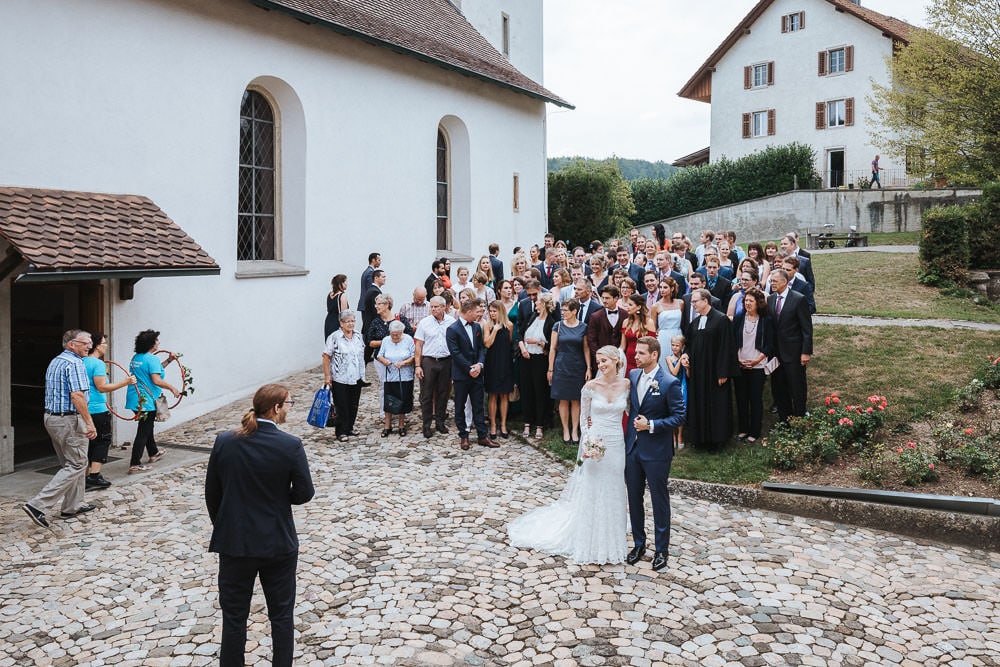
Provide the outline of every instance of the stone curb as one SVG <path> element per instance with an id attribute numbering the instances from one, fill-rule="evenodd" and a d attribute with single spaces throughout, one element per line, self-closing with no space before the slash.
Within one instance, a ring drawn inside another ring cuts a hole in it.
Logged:
<path id="1" fill-rule="evenodd" d="M 1000 551 L 1000 517 L 975 515 L 860 501 L 766 491 L 760 488 L 732 486 L 680 479 L 670 479 L 670 488 L 680 494 L 714 502 L 794 515 L 881 530 L 920 539 L 937 541 L 991 551 Z"/>

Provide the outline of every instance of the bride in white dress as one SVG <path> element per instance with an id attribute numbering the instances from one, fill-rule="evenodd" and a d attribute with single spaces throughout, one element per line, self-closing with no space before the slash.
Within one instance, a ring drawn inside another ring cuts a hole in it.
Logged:
<path id="1" fill-rule="evenodd" d="M 627 503 L 624 479 L 625 456 L 622 417 L 627 408 L 630 382 L 622 376 L 625 363 L 624 356 L 616 346 L 604 346 L 597 351 L 598 377 L 584 385 L 581 397 L 581 442 L 591 439 L 602 439 L 606 454 L 601 459 L 583 459 L 583 444 L 577 458 L 584 461 L 571 475 L 563 492 L 555 503 L 539 508 L 512 521 L 508 526 L 510 544 L 566 557 L 579 564 L 603 564 L 624 562 L 627 550 Z"/>

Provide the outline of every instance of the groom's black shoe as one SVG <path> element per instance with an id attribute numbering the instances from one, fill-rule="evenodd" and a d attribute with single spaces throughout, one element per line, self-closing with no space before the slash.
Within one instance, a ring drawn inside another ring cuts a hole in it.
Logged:
<path id="1" fill-rule="evenodd" d="M 664 568 L 667 564 L 667 552 L 655 552 L 654 557 L 652 563 L 652 568 L 654 571 L 658 571 Z"/>
<path id="2" fill-rule="evenodd" d="M 645 552 L 645 546 L 635 546 L 626 556 L 626 564 L 633 565 L 641 559 Z"/>

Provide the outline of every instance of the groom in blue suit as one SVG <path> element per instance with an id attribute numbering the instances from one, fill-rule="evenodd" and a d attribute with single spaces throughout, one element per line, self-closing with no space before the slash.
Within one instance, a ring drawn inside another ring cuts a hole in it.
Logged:
<path id="1" fill-rule="evenodd" d="M 666 566 L 670 527 L 670 510 L 668 482 L 673 453 L 673 436 L 675 428 L 684 424 L 686 412 L 680 385 L 677 378 L 663 371 L 658 363 L 662 351 L 657 338 L 646 336 L 639 339 L 636 345 L 636 363 L 638 367 L 630 373 L 630 407 L 625 438 L 626 452 L 625 476 L 634 546 L 625 559 L 628 564 L 636 564 L 646 551 L 646 540 L 644 506 L 645 486 L 649 487 L 653 509 L 655 533 L 655 552 L 652 565 L 656 572 Z"/>

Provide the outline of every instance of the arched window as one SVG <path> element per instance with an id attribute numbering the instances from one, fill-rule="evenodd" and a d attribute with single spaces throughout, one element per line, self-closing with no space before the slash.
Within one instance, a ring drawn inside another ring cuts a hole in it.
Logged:
<path id="1" fill-rule="evenodd" d="M 440 126 L 437 132 L 437 166 L 436 170 L 437 190 L 436 244 L 437 250 L 451 250 L 451 205 L 449 188 L 450 176 L 450 160 L 447 136 Z"/>
<path id="2" fill-rule="evenodd" d="M 241 105 L 240 120 L 239 173 L 237 251 L 237 260 L 277 260 L 276 243 L 275 166 L 275 118 L 270 102 L 260 93 L 253 90 L 245 90 Z"/>

